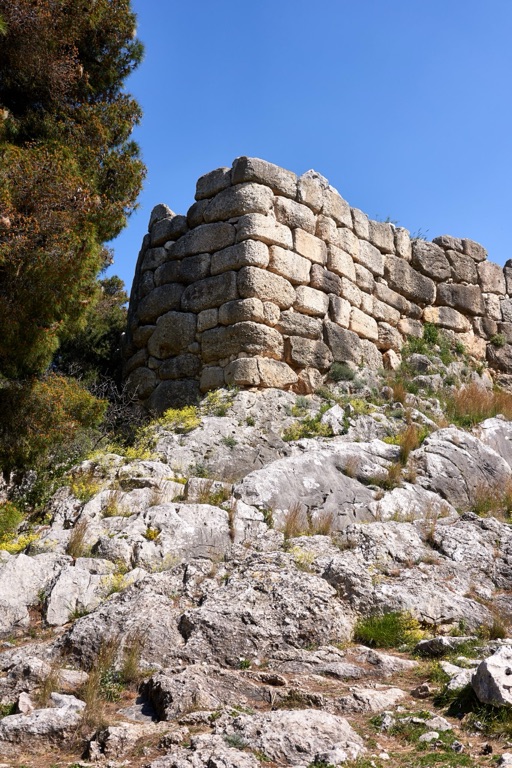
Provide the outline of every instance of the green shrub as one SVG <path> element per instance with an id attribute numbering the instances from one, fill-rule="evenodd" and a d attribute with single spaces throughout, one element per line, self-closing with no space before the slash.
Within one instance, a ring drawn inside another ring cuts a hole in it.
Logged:
<path id="1" fill-rule="evenodd" d="M 356 374 L 354 370 L 346 363 L 334 362 L 331 367 L 328 374 L 330 379 L 336 382 L 343 381 L 350 381 L 354 379 Z"/>
<path id="2" fill-rule="evenodd" d="M 430 345 L 436 345 L 439 340 L 439 330 L 437 326 L 428 322 L 424 324 L 423 331 L 423 338 L 426 343 Z"/>
<path id="3" fill-rule="evenodd" d="M 0 541 L 5 541 L 13 537 L 17 528 L 23 520 L 23 515 L 17 505 L 9 501 L 0 502 Z"/>
<path id="4" fill-rule="evenodd" d="M 201 423 L 197 406 L 187 406 L 180 409 L 175 409 L 171 408 L 165 411 L 159 423 L 165 428 L 172 430 L 180 434 L 185 434 L 197 428 Z"/>
<path id="5" fill-rule="evenodd" d="M 282 438 L 286 442 L 299 440 L 303 438 L 322 437 L 331 437 L 333 434 L 330 426 L 321 422 L 321 418 L 322 414 L 318 414 L 312 417 L 306 417 L 300 422 L 294 422 L 283 431 Z"/>
<path id="6" fill-rule="evenodd" d="M 354 640 L 370 647 L 391 648 L 396 648 L 404 645 L 411 646 L 418 642 L 424 635 L 417 620 L 410 614 L 406 612 L 388 612 L 390 613 L 376 615 L 360 620 L 356 626 L 354 633 Z"/>
<path id="7" fill-rule="evenodd" d="M 506 338 L 504 334 L 500 333 L 497 333 L 492 336 L 490 340 L 490 343 L 494 346 L 499 348 L 505 346 L 506 342 Z"/>

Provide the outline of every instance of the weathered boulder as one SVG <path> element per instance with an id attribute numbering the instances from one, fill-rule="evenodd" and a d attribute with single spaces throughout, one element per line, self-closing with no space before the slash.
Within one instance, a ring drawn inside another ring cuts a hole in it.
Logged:
<path id="1" fill-rule="evenodd" d="M 478 698 L 482 703 L 497 706 L 512 705 L 512 646 L 504 646 L 495 653 L 480 663 L 472 679 L 471 684 Z"/>

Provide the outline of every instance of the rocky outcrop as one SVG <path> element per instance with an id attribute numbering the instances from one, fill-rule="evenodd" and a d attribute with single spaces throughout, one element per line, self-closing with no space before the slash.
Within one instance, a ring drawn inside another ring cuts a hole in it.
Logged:
<path id="1" fill-rule="evenodd" d="M 507 269 L 486 261 L 487 252 L 474 241 L 441 235 L 431 243 L 411 238 L 408 231 L 388 223 L 372 221 L 360 211 L 350 207 L 324 177 L 314 171 L 298 176 L 260 159 L 240 157 L 228 168 L 221 168 L 202 177 L 197 183 L 196 202 L 184 217 L 175 214 L 163 204 L 154 208 L 138 259 L 130 302 L 129 323 L 124 346 L 126 380 L 130 390 L 154 412 L 196 401 L 200 393 L 226 385 L 312 391 L 335 361 L 378 368 L 392 365 L 392 355 L 398 355 L 408 335 L 421 336 L 424 322 L 436 325 L 478 359 L 486 359 L 497 370 L 510 372 L 512 363 L 511 301 L 506 281 Z"/>

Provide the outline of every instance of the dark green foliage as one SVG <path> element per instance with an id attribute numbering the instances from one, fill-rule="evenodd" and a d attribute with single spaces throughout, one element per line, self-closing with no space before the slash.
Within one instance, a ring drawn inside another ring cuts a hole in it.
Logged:
<path id="1" fill-rule="evenodd" d="M 348 364 L 335 362 L 332 365 L 329 371 L 329 378 L 335 382 L 344 381 L 352 381 L 355 377 L 355 372 Z"/>
<path id="2" fill-rule="evenodd" d="M 354 634 L 354 640 L 371 647 L 394 648 L 404 645 L 412 645 L 419 641 L 423 635 L 416 620 L 409 613 L 390 612 L 386 614 L 372 616 L 360 620 L 356 626 Z"/>

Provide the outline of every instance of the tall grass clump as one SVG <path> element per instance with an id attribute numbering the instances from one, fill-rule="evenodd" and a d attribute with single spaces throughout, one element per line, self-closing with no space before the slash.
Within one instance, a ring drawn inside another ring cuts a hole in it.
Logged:
<path id="1" fill-rule="evenodd" d="M 473 381 L 448 397 L 446 401 L 446 412 L 449 419 L 457 425 L 464 428 L 470 428 L 484 420 L 500 414 L 508 419 L 512 419 L 512 394 L 499 389 L 492 391 L 487 390 Z"/>
<path id="2" fill-rule="evenodd" d="M 390 612 L 385 614 L 374 615 L 360 620 L 355 627 L 354 640 L 370 647 L 383 648 L 395 648 L 406 645 L 411 646 L 417 643 L 424 635 L 419 623 L 409 612 Z"/>

